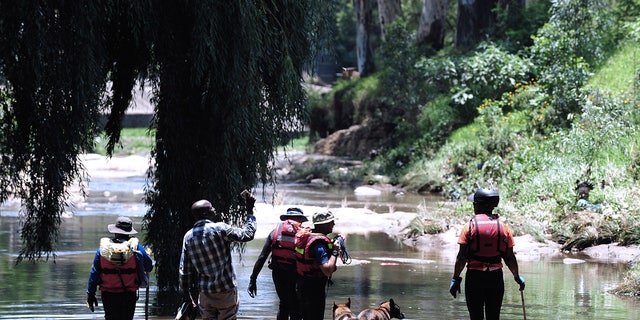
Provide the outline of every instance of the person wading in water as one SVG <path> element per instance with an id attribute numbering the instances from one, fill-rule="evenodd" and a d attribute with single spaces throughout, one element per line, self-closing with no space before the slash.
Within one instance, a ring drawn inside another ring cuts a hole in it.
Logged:
<path id="1" fill-rule="evenodd" d="M 126 217 L 118 217 L 115 224 L 108 225 L 108 231 L 114 234 L 114 238 L 102 238 L 94 259 L 88 282 L 86 304 L 93 313 L 98 304 L 96 296 L 97 287 L 100 286 L 101 296 L 106 320 L 120 320 L 133 319 L 134 315 L 136 302 L 138 298 L 137 291 L 142 283 L 148 283 L 147 274 L 153 269 L 153 263 L 143 246 L 138 243 L 138 239 L 131 236 L 138 233 L 133 227 L 131 219 Z"/>
<path id="2" fill-rule="evenodd" d="M 191 207 L 191 214 L 197 220 L 192 229 L 186 232 L 183 238 L 183 244 L 179 267 L 179 287 L 185 300 L 198 305 L 203 319 L 220 319 L 231 320 L 236 319 L 239 307 L 239 298 L 237 288 L 237 279 L 232 263 L 231 242 L 247 242 L 253 240 L 256 229 L 256 219 L 253 213 L 256 198 L 246 190 L 243 194 L 247 216 L 245 225 L 242 229 L 234 227 L 222 221 L 222 216 L 216 211 L 208 200 L 200 200 L 193 203 Z"/>
<path id="3" fill-rule="evenodd" d="M 296 288 L 303 320 L 322 320 L 324 317 L 326 294 L 325 288 L 332 275 L 337 270 L 336 264 L 342 251 L 338 240 L 330 240 L 326 235 L 333 232 L 335 216 L 329 211 L 322 211 L 314 214 L 312 219 L 314 227 L 313 230 L 302 229 L 296 235 L 296 256 L 297 262 L 296 266 L 298 277 Z"/>
<path id="4" fill-rule="evenodd" d="M 257 295 L 257 277 L 269 255 L 271 254 L 271 259 L 268 266 L 272 271 L 272 278 L 279 300 L 279 308 L 276 320 L 297 320 L 302 319 L 299 308 L 299 304 L 295 290 L 296 280 L 297 280 L 295 250 L 295 235 L 302 227 L 302 223 L 309 220 L 305 217 L 302 210 L 298 208 L 289 208 L 286 213 L 280 216 L 281 221 L 269 235 L 266 240 L 262 250 L 254 266 L 250 279 L 248 290 L 249 295 L 253 298 Z"/>
<path id="5" fill-rule="evenodd" d="M 463 228 L 458 240 L 459 248 L 449 289 L 451 295 L 456 299 L 456 294 L 461 292 L 460 288 L 462 280 L 461 273 L 466 266 L 465 299 L 471 320 L 480 320 L 485 319 L 485 313 L 487 320 L 496 320 L 500 319 L 500 313 L 504 292 L 503 268 L 502 259 L 513 275 L 515 280 L 520 286 L 519 290 L 523 291 L 525 287 L 525 280 L 519 274 L 518 264 L 513 250 L 514 240 L 510 230 L 492 210 L 499 204 L 499 195 L 496 190 L 481 188 L 474 194 L 473 203 L 475 216 Z"/>

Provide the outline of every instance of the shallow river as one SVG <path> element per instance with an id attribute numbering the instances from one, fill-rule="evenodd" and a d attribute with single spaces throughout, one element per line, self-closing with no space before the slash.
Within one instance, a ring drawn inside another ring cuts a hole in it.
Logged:
<path id="1" fill-rule="evenodd" d="M 86 203 L 77 207 L 73 214 L 63 220 L 59 249 L 55 262 L 14 264 L 20 245 L 19 225 L 15 208 L 8 204 L 0 208 L 0 319 L 103 319 L 102 306 L 92 313 L 85 306 L 85 289 L 91 262 L 100 238 L 109 235 L 105 228 L 120 214 L 130 216 L 138 227 L 146 208 L 140 200 L 144 180 L 140 178 L 117 180 L 97 180 L 90 183 L 91 194 Z M 333 278 L 334 285 L 328 288 L 325 319 L 332 319 L 331 308 L 333 302 L 340 303 L 351 297 L 354 312 L 376 305 L 392 297 L 401 307 L 408 319 L 469 319 L 463 297 L 452 298 L 447 291 L 455 259 L 450 252 L 418 251 L 402 244 L 382 233 L 373 233 L 366 235 L 348 235 L 347 246 L 353 261 L 350 265 L 340 265 Z M 524 303 L 527 319 L 640 319 L 640 300 L 621 298 L 607 293 L 623 279 L 627 268 L 625 264 L 587 262 L 575 264 L 564 264 L 563 257 L 543 258 L 519 260 L 521 273 L 526 280 Z M 426 199 L 409 195 L 402 198 L 383 196 L 363 199 L 355 196 L 352 190 L 325 190 L 293 185 L 278 187 L 286 203 L 310 206 L 369 208 L 380 214 L 396 210 L 413 210 Z M 241 297 L 239 319 L 275 319 L 277 301 L 269 271 L 265 265 L 258 279 L 258 297 L 250 298 L 246 292 L 249 276 L 264 240 L 256 239 L 248 244 L 242 258 L 234 256 Z M 509 272 L 505 267 L 506 290 L 502 311 L 502 319 L 524 319 L 521 296 Z M 135 319 L 144 319 L 145 292 L 141 290 Z M 150 303 L 153 309 L 155 278 L 151 278 Z M 149 319 L 173 319 L 151 315 Z"/>

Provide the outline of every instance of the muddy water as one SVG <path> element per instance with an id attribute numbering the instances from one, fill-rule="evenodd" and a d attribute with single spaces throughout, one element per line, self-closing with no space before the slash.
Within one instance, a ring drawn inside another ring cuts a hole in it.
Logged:
<path id="1" fill-rule="evenodd" d="M 145 210 L 138 191 L 142 188 L 143 179 L 134 178 L 115 181 L 92 181 L 92 194 L 85 204 L 79 205 L 70 217 L 64 219 L 59 252 L 55 262 L 15 265 L 14 261 L 20 246 L 19 224 L 15 210 L 10 204 L 3 206 L 0 212 L 0 319 L 103 319 L 101 305 L 93 314 L 84 305 L 86 284 L 91 262 L 100 238 L 106 236 L 106 225 L 113 222 L 116 216 L 121 214 L 131 216 L 137 226 Z M 331 304 L 351 298 L 353 311 L 373 306 L 392 297 L 401 307 L 408 319 L 468 319 L 463 296 L 453 299 L 448 292 L 454 257 L 448 252 L 430 251 L 424 252 L 405 246 L 381 232 L 366 235 L 348 235 L 347 246 L 353 262 L 348 265 L 340 265 L 333 278 L 334 284 L 328 289 L 326 319 L 331 319 Z M 520 269 L 527 282 L 524 308 L 529 319 L 640 319 L 640 304 L 638 300 L 621 298 L 607 293 L 623 279 L 627 266 L 623 264 L 606 264 L 586 261 L 578 264 L 563 263 L 563 257 L 543 258 L 520 261 Z M 356 197 L 351 190 L 327 190 L 294 186 L 282 186 L 275 198 L 286 199 L 291 203 L 312 206 L 350 206 L 361 208 L 365 206 L 376 212 L 384 213 L 396 210 L 413 210 L 424 198 L 409 196 Z M 246 292 L 249 276 L 264 240 L 257 239 L 249 243 L 243 256 L 234 258 L 241 296 L 240 319 L 275 319 L 277 300 L 271 281 L 269 270 L 265 267 L 258 278 L 258 297 L 250 298 Z M 501 319 L 523 319 L 523 304 L 516 284 L 505 269 L 506 290 Z M 135 319 L 144 319 L 145 292 L 141 290 Z M 154 278 L 150 291 L 151 305 L 155 295 Z M 150 315 L 149 319 L 172 319 Z"/>

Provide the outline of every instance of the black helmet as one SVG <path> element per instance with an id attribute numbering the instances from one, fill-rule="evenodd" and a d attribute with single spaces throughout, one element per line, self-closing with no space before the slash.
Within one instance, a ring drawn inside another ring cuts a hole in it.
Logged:
<path id="1" fill-rule="evenodd" d="M 473 200 L 473 204 L 483 207 L 494 208 L 498 206 L 499 200 L 499 194 L 496 190 L 487 188 L 480 188 L 475 192 Z"/>

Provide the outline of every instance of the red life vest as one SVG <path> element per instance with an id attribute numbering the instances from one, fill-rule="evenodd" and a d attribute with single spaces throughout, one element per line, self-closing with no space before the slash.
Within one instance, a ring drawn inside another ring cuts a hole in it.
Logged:
<path id="1" fill-rule="evenodd" d="M 274 230 L 272 237 L 271 249 L 272 251 L 272 260 L 274 263 L 292 266 L 296 264 L 295 249 L 295 237 L 298 231 L 302 228 L 301 223 L 288 219 L 286 221 L 280 222 Z"/>
<path id="2" fill-rule="evenodd" d="M 506 252 L 508 247 L 507 240 L 508 235 L 499 218 L 493 218 L 484 214 L 474 216 L 470 221 L 468 238 L 470 253 L 470 258 L 483 262 L 494 264 L 501 263 L 502 255 Z"/>
<path id="3" fill-rule="evenodd" d="M 295 235 L 295 256 L 297 260 L 296 269 L 298 275 L 310 278 L 321 278 L 326 277 L 320 268 L 320 266 L 312 256 L 310 256 L 310 246 L 316 241 L 323 241 L 328 245 L 330 250 L 332 248 L 332 244 L 331 240 L 321 233 L 313 233 L 308 229 L 302 229 Z"/>
<path id="4" fill-rule="evenodd" d="M 126 242 L 120 243 L 114 242 L 108 238 L 102 238 L 100 248 L 100 260 L 101 270 L 100 277 L 101 279 L 100 290 L 107 292 L 125 292 L 138 290 L 139 284 L 136 260 L 135 255 L 131 247 L 137 248 L 138 241 L 135 237 Z"/>

